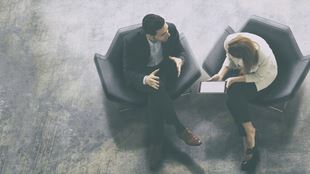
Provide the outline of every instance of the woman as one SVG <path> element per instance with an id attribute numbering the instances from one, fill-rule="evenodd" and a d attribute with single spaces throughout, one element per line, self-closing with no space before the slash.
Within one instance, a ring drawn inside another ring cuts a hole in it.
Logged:
<path id="1" fill-rule="evenodd" d="M 229 35 L 224 42 L 224 46 L 226 53 L 226 58 L 220 71 L 209 79 L 219 81 L 223 80 L 228 71 L 232 69 L 237 70 L 238 74 L 237 76 L 227 78 L 226 81 L 227 92 L 228 96 L 227 103 L 228 108 L 236 123 L 239 129 L 239 134 L 244 138 L 245 152 L 245 159 L 241 165 L 241 170 L 248 170 L 255 167 L 259 158 L 256 144 L 256 130 L 252 123 L 251 114 L 248 107 L 248 104 L 250 100 L 254 99 L 258 92 L 266 88 L 273 82 L 277 75 L 277 64 L 273 53 L 266 41 L 259 36 L 249 33 L 242 32 Z"/>

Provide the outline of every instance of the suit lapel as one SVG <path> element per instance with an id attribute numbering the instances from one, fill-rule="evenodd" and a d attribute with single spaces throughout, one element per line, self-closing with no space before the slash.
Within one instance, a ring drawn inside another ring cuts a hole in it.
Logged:
<path id="1" fill-rule="evenodd" d="M 167 47 L 167 42 L 163 42 L 165 43 L 162 43 L 163 55 L 164 58 L 168 57 L 168 56 L 167 52 L 168 54 Z"/>
<path id="2" fill-rule="evenodd" d="M 150 47 L 148 42 L 146 38 L 146 36 L 142 29 L 141 30 L 139 33 L 140 43 L 139 47 L 140 47 L 141 54 L 142 52 L 141 57 L 141 58 L 146 60 L 144 60 L 146 63 L 150 55 Z"/>

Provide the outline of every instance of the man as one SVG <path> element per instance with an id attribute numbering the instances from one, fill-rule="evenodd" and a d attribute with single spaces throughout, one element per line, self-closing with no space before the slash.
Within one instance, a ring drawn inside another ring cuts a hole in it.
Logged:
<path id="1" fill-rule="evenodd" d="M 157 168 L 160 163 L 162 151 L 164 127 L 164 121 L 175 126 L 178 136 L 187 144 L 193 146 L 197 146 L 201 145 L 201 141 L 199 137 L 196 136 L 178 120 L 176 113 L 173 106 L 173 102 L 170 96 L 177 79 L 180 75 L 182 71 L 182 66 L 184 62 L 184 57 L 185 53 L 179 39 L 179 34 L 174 24 L 165 22 L 163 18 L 154 14 L 148 14 L 143 18 L 142 27 L 124 36 L 123 69 L 124 76 L 128 85 L 137 90 L 147 97 L 147 104 L 148 126 L 150 130 L 150 145 L 149 150 L 151 170 Z"/>

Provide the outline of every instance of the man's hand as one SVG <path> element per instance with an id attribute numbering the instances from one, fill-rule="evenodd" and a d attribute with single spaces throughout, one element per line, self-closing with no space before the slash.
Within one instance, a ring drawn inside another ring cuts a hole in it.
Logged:
<path id="1" fill-rule="evenodd" d="M 159 70 L 160 69 L 157 69 L 155 70 L 149 75 L 146 76 L 145 83 L 149 86 L 157 90 L 159 89 L 159 77 L 155 75 Z"/>
<path id="2" fill-rule="evenodd" d="M 183 64 L 184 63 L 182 59 L 175 57 L 169 56 L 169 58 L 175 62 L 177 70 L 177 76 L 179 77 L 181 73 L 181 68 Z"/>
<path id="3" fill-rule="evenodd" d="M 210 79 L 207 80 L 210 81 L 222 81 L 223 79 L 223 77 L 222 76 L 218 74 L 214 74 Z"/>

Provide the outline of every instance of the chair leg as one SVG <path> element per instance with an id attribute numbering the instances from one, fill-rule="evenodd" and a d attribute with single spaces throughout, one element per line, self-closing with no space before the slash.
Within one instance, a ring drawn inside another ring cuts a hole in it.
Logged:
<path id="1" fill-rule="evenodd" d="M 120 106 L 119 111 L 119 112 L 123 112 L 127 111 L 132 110 L 132 108 L 124 106 Z"/>
<path id="2" fill-rule="evenodd" d="M 288 102 L 286 101 L 287 102 L 283 102 L 280 107 L 274 106 L 270 106 L 267 108 L 269 108 L 276 111 L 280 112 L 284 112 L 287 106 Z"/>
<path id="3" fill-rule="evenodd" d="M 118 111 L 121 112 L 123 112 L 128 111 L 134 109 L 132 107 L 120 104 L 118 107 L 119 107 Z"/>
<path id="4" fill-rule="evenodd" d="M 181 96 L 185 96 L 191 94 L 192 93 L 192 89 L 190 87 L 189 89 L 185 91 L 185 92 L 181 94 Z"/>

